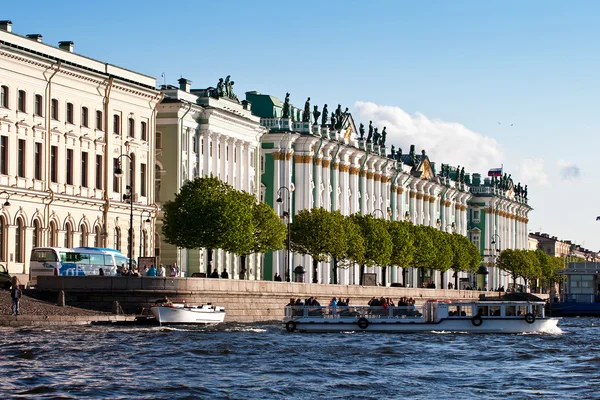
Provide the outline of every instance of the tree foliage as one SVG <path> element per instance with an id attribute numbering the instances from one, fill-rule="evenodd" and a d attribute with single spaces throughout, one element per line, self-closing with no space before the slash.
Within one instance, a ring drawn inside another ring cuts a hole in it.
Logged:
<path id="1" fill-rule="evenodd" d="M 414 239 L 411 233 L 411 226 L 408 222 L 402 221 L 389 221 L 388 226 L 388 231 L 392 240 L 392 252 L 390 258 L 390 264 L 402 268 L 409 268 L 414 256 Z"/>
<path id="2" fill-rule="evenodd" d="M 351 217 L 360 229 L 364 242 L 365 249 L 364 258 L 364 264 L 368 266 L 380 265 L 382 266 L 389 265 L 390 258 L 392 253 L 392 239 L 388 231 L 387 225 L 387 221 L 382 219 L 377 219 L 369 214 L 365 215 L 354 214 Z"/>
<path id="3" fill-rule="evenodd" d="M 309 255 L 317 262 L 327 261 L 332 254 L 343 254 L 346 248 L 346 244 L 344 238 L 340 235 L 341 225 L 340 219 L 335 217 L 333 213 L 329 212 L 322 208 L 314 208 L 311 210 L 301 210 L 294 218 L 291 228 L 291 247 L 292 251 Z"/>

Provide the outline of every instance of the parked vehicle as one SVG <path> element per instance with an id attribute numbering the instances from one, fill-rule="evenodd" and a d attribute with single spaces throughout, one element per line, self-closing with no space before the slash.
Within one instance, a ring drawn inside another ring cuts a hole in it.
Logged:
<path id="1" fill-rule="evenodd" d="M 4 288 L 5 289 L 10 289 L 10 288 L 12 284 L 11 282 L 12 278 L 8 272 L 7 268 L 3 265 L 0 264 L 0 287 Z"/>

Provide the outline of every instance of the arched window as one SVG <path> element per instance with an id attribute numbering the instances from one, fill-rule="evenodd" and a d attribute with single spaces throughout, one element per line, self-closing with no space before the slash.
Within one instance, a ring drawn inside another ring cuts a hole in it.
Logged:
<path id="1" fill-rule="evenodd" d="M 155 202 L 160 202 L 160 198 L 161 180 L 161 169 L 159 165 L 155 165 Z"/>
<path id="2" fill-rule="evenodd" d="M 88 234 L 86 225 L 82 224 L 81 223 L 80 230 L 80 247 L 84 247 L 87 246 L 88 242 Z"/>
<path id="3" fill-rule="evenodd" d="M 24 236 L 24 225 L 22 219 L 18 217 L 15 233 L 15 261 L 18 263 L 22 263 L 24 259 L 23 253 L 24 247 L 24 242 L 23 244 Z"/>
<path id="4" fill-rule="evenodd" d="M 18 93 L 18 111 L 23 112 L 27 112 L 26 107 L 26 92 L 23 90 L 19 90 Z"/>
<path id="5" fill-rule="evenodd" d="M 49 246 L 52 247 L 58 247 L 57 244 L 57 227 L 55 222 L 51 220 L 49 227 Z"/>
<path id="6" fill-rule="evenodd" d="M 41 234 L 40 222 L 36 219 L 33 224 L 32 241 L 32 242 L 33 247 L 41 247 L 40 238 L 41 240 Z"/>
<path id="7" fill-rule="evenodd" d="M 121 249 L 121 231 L 119 227 L 116 227 L 114 233 L 114 248 L 120 251 Z"/>
<path id="8" fill-rule="evenodd" d="M 6 222 L 4 217 L 0 217 L 0 261 L 6 262 L 6 237 L 5 233 L 6 229 Z"/>
<path id="9" fill-rule="evenodd" d="M 74 123 L 74 107 L 72 103 L 67 103 L 66 106 L 66 122 L 72 124 Z"/>
<path id="10" fill-rule="evenodd" d="M 129 118 L 128 121 L 128 136 L 131 137 L 135 137 L 135 121 L 133 118 Z"/>
<path id="11" fill-rule="evenodd" d="M 66 225 L 64 243 L 64 247 L 69 248 L 71 248 L 73 243 L 72 244 L 72 239 L 73 231 L 70 223 L 67 223 Z"/>
<path id="12" fill-rule="evenodd" d="M 96 225 L 94 229 L 95 237 L 95 247 L 102 247 L 101 229 L 100 226 Z"/>
<path id="13" fill-rule="evenodd" d="M 44 105 L 43 103 L 43 99 L 42 95 L 38 94 L 36 94 L 35 97 L 35 108 L 34 112 L 36 116 L 42 116 L 43 114 L 43 109 Z"/>

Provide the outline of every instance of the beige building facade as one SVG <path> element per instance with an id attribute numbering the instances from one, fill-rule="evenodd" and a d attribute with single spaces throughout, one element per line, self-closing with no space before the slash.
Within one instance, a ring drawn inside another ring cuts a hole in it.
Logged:
<path id="1" fill-rule="evenodd" d="M 74 42 L 59 42 L 59 48 L 43 43 L 41 35 L 22 36 L 12 33 L 12 23 L 3 20 L 0 24 L 0 200 L 0 259 L 12 273 L 28 273 L 28 260 L 32 248 L 44 246 L 65 247 L 87 246 L 116 248 L 128 255 L 128 230 L 130 226 L 130 202 L 122 198 L 133 182 L 133 256 L 154 255 L 156 208 L 154 204 L 155 127 L 156 107 L 163 95 L 155 87 L 155 79 L 122 68 L 74 54 Z M 119 161 L 126 174 L 121 178 L 116 178 L 114 173 Z"/>

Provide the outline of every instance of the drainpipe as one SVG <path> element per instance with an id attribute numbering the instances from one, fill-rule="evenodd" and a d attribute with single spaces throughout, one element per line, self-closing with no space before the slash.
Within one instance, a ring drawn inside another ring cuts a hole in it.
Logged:
<path id="1" fill-rule="evenodd" d="M 46 128 L 45 165 L 45 171 L 44 190 L 49 193 L 50 200 L 48 203 L 44 203 L 44 222 L 45 227 L 44 231 L 48 232 L 50 220 L 49 221 L 50 213 L 50 206 L 54 199 L 54 193 L 50 187 L 50 162 L 51 140 L 51 114 L 52 80 L 59 71 L 62 65 L 60 61 L 57 63 L 53 64 L 47 69 L 54 69 L 54 71 L 47 80 L 45 92 L 46 98 L 45 105 L 46 103 L 46 117 L 45 115 Z M 41 243 L 47 243 L 48 235 L 44 235 Z M 52 245 L 52 242 L 47 245 Z"/>
<path id="2" fill-rule="evenodd" d="M 114 78 L 112 76 L 108 79 L 105 91 L 104 104 L 104 132 L 105 138 L 104 171 L 103 184 L 104 182 L 103 199 L 104 201 L 102 217 L 103 218 L 101 235 L 103 235 L 102 242 L 104 247 L 107 247 L 108 229 L 107 225 L 109 208 L 110 208 L 110 199 L 108 194 L 109 180 L 109 167 L 112 163 L 112 157 L 109 161 L 109 156 L 111 155 L 112 141 L 109 134 L 109 109 L 110 97 L 113 85 Z"/>

